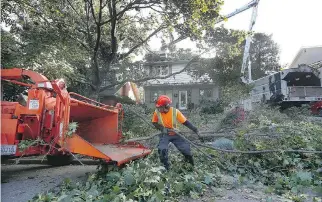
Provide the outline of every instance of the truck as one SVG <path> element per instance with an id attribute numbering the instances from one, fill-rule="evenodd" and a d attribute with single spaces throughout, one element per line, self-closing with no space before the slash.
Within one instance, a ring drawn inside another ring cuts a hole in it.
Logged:
<path id="1" fill-rule="evenodd" d="M 298 67 L 294 68 L 285 69 L 281 71 L 277 72 L 271 74 L 261 78 L 253 81 L 248 84 L 252 86 L 250 94 L 250 98 L 252 103 L 266 103 L 280 106 L 283 108 L 287 108 L 293 106 L 300 106 L 303 104 L 308 104 L 312 106 L 311 109 L 313 113 L 321 115 L 322 89 L 322 68 L 315 68 L 308 65 L 299 65 Z"/>
<path id="2" fill-rule="evenodd" d="M 60 79 L 50 81 L 43 75 L 33 71 L 20 68 L 13 68 L 9 69 L 1 69 L 1 82 L 7 82 L 26 87 L 26 95 L 17 95 L 21 99 L 13 101 L 7 101 L 1 100 L 1 158 L 18 158 L 24 156 L 33 156 L 46 155 L 49 164 L 56 166 L 69 164 L 75 153 L 97 159 L 107 164 L 111 164 L 121 166 L 131 161 L 144 157 L 151 153 L 151 150 L 136 142 L 132 142 L 122 143 L 122 115 L 123 113 L 121 105 L 113 106 L 106 105 L 73 92 L 68 92 L 64 80 Z M 19 146 L 27 142 L 32 143 L 22 151 Z"/>

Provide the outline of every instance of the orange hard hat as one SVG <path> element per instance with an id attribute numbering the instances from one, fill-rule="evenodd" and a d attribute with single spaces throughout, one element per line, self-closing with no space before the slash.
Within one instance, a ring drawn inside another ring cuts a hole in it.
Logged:
<path id="1" fill-rule="evenodd" d="M 160 96 L 159 96 L 155 103 L 156 107 L 165 107 L 163 106 L 167 107 L 172 103 L 171 99 L 167 96 L 166 95 L 162 95 Z"/>

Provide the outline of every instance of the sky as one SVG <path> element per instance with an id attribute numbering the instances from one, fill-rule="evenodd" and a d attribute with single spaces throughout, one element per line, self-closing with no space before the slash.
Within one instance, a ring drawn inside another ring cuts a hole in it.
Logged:
<path id="1" fill-rule="evenodd" d="M 301 47 L 312 46 L 322 46 L 322 14 L 321 10 L 322 6 L 322 0 L 260 0 L 258 8 L 258 13 L 256 23 L 253 29 L 256 32 L 263 32 L 267 34 L 272 34 L 272 38 L 280 46 L 280 61 L 281 65 L 286 64 L 291 62 Z M 238 14 L 233 17 L 228 19 L 228 22 L 223 23 L 226 28 L 248 30 L 249 24 L 251 19 L 252 9 L 248 9 L 242 13 Z M 225 3 L 222 9 L 222 14 L 227 14 L 232 12 L 251 1 L 252 0 L 224 0 Z M 177 48 L 193 48 L 194 44 L 188 41 L 184 41 L 177 44 Z M 154 48 L 159 44 L 155 39 L 151 44 Z"/>

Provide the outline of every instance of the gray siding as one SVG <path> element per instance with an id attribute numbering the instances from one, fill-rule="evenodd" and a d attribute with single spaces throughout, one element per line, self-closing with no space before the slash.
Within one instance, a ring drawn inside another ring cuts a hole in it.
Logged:
<path id="1" fill-rule="evenodd" d="M 208 76 L 197 78 L 192 77 L 191 73 L 187 72 L 188 71 L 184 71 L 180 73 L 164 79 L 157 79 L 151 80 L 146 82 L 145 85 L 149 85 L 172 84 L 186 84 L 199 83 L 206 79 L 207 80 L 211 81 Z M 181 63 L 170 63 L 169 61 L 168 65 L 170 66 L 170 72 L 168 73 L 173 73 L 181 71 L 183 69 L 184 69 L 187 64 L 187 62 Z M 148 72 L 149 65 L 147 65 L 146 68 L 147 68 L 146 71 Z M 153 66 L 152 63 L 151 66 Z"/>
<path id="2" fill-rule="evenodd" d="M 308 65 L 322 61 L 322 46 L 317 46 L 313 47 L 304 47 L 300 49 L 296 56 L 293 60 L 289 66 L 289 68 L 294 68 L 298 67 L 298 65 L 304 64 Z"/>
<path id="3" fill-rule="evenodd" d="M 202 98 L 200 95 L 200 90 L 203 90 L 207 96 L 202 99 L 214 101 L 219 98 L 219 89 L 208 76 L 200 77 L 195 79 L 188 71 L 184 71 L 180 73 L 165 79 L 156 79 L 148 81 L 144 83 L 145 104 L 150 107 L 154 107 L 154 101 L 160 94 L 168 95 L 173 100 L 172 106 L 183 110 L 187 108 L 189 109 L 198 107 Z M 181 71 L 186 65 L 187 65 L 188 61 L 184 61 L 176 62 L 166 61 L 168 62 L 146 63 L 145 67 L 149 75 L 150 73 L 154 74 L 156 70 L 152 68 L 164 65 L 169 65 L 170 69 L 169 74 Z M 198 64 L 194 63 L 192 69 L 196 68 Z M 180 94 L 182 99 L 180 103 Z"/>
<path id="4" fill-rule="evenodd" d="M 158 92 L 158 95 L 163 94 L 165 94 L 171 97 L 172 97 L 172 102 L 173 100 L 172 106 L 179 108 L 179 92 L 182 91 L 187 91 L 187 99 L 189 107 L 189 108 L 193 107 L 194 108 L 198 107 L 202 98 L 200 95 L 200 90 L 209 90 L 211 93 L 210 97 L 203 98 L 205 99 L 213 101 L 217 100 L 219 97 L 219 87 L 213 84 L 202 84 L 180 85 L 165 85 L 165 84 L 161 86 L 148 86 L 144 87 L 145 97 L 145 104 L 153 108 L 154 106 L 154 100 L 152 99 L 156 98 L 153 95 Z"/>

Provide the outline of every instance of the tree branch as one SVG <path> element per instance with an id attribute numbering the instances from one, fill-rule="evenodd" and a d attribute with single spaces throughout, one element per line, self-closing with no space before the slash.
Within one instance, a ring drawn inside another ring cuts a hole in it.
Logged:
<path id="1" fill-rule="evenodd" d="M 128 79 L 118 82 L 115 83 L 111 85 L 106 86 L 100 89 L 100 93 L 101 92 L 112 87 L 119 85 L 121 85 L 127 82 L 131 82 L 138 83 L 154 79 L 165 79 L 170 77 L 181 73 L 187 70 L 191 65 L 193 63 L 200 58 L 201 55 L 213 49 L 214 48 L 208 48 L 208 49 L 198 55 L 194 57 L 190 60 L 188 62 L 186 66 L 181 70 L 177 72 L 175 72 L 166 76 L 160 76 L 148 77 L 140 79 L 135 80 L 133 79 Z"/>
<path id="2" fill-rule="evenodd" d="M 98 23 L 96 19 L 96 18 L 95 14 L 92 0 L 86 0 L 89 2 L 92 14 L 94 21 L 98 26 L 97 22 Z M 101 11 L 102 10 L 98 11 L 101 12 Z"/>
<path id="3" fill-rule="evenodd" d="M 111 29 L 110 33 L 111 37 L 111 42 L 112 50 L 110 55 L 111 61 L 113 61 L 115 54 L 116 56 L 117 48 L 117 40 L 115 36 L 116 26 L 117 19 L 116 16 L 116 2 L 115 0 L 111 0 L 110 4 L 108 4 L 109 12 L 111 20 Z"/>
<path id="4" fill-rule="evenodd" d="M 77 42 L 82 46 L 88 51 L 91 49 L 82 41 L 78 38 L 75 37 L 68 34 L 69 37 Z"/>
<path id="5" fill-rule="evenodd" d="M 182 35 L 180 36 L 176 39 L 172 41 L 168 44 L 163 45 L 161 48 L 162 49 L 172 46 L 181 41 L 189 37 L 185 36 Z"/>
<path id="6" fill-rule="evenodd" d="M 131 7 L 136 4 L 136 3 L 140 1 L 141 0 L 135 0 L 135 1 L 130 3 L 126 6 L 125 7 L 125 8 L 114 16 L 113 17 L 117 18 L 118 21 L 122 16 L 123 16 L 125 12 L 133 8 Z M 106 21 L 100 23 L 101 26 L 111 22 L 113 19 L 111 16 L 110 19 Z"/>
<path id="7" fill-rule="evenodd" d="M 96 80 L 95 84 L 100 85 L 99 67 L 98 62 L 98 51 L 101 39 L 101 27 L 100 23 L 102 18 L 102 1 L 104 0 L 100 0 L 99 7 L 98 20 L 97 22 L 95 18 L 97 34 L 96 42 L 94 50 L 93 61 L 94 69 Z M 93 17 L 96 18 L 95 17 L 95 13 L 93 7 L 92 0 L 90 0 L 91 4 L 91 8 Z"/>
<path id="8" fill-rule="evenodd" d="M 82 19 L 82 16 L 80 14 L 74 7 L 70 1 L 71 0 L 67 0 L 68 3 L 77 15 Z M 84 22 L 84 24 L 85 24 L 85 23 Z"/>
<path id="9" fill-rule="evenodd" d="M 89 17 L 90 13 L 89 4 L 88 0 L 85 0 L 85 4 L 84 7 L 86 15 L 86 22 L 87 20 L 86 27 L 87 31 L 86 36 L 87 34 L 87 40 L 90 47 L 92 47 L 93 41 L 93 39 L 91 35 L 90 34 L 89 20 L 90 16 Z"/>
<path id="10" fill-rule="evenodd" d="M 67 74 L 64 74 L 68 79 L 74 82 L 76 82 L 82 84 L 88 85 L 94 90 L 96 90 L 96 85 L 95 87 L 92 83 L 84 81 L 85 80 L 80 79 L 77 77 L 72 77 Z"/>
<path id="11" fill-rule="evenodd" d="M 215 148 L 211 146 L 200 144 L 197 143 L 196 145 L 202 147 L 203 147 L 214 150 L 222 152 L 230 153 L 247 154 L 255 154 L 272 153 L 284 152 L 287 153 L 307 153 L 322 154 L 322 151 L 318 151 L 302 150 L 267 150 L 249 151 L 231 150 L 227 150 L 216 148 Z"/>
<path id="12" fill-rule="evenodd" d="M 153 32 L 145 39 L 143 40 L 139 43 L 130 49 L 127 53 L 123 54 L 119 57 L 119 60 L 121 60 L 127 57 L 138 48 L 148 41 L 151 38 L 163 29 L 166 28 L 164 25 L 162 25 Z"/>

